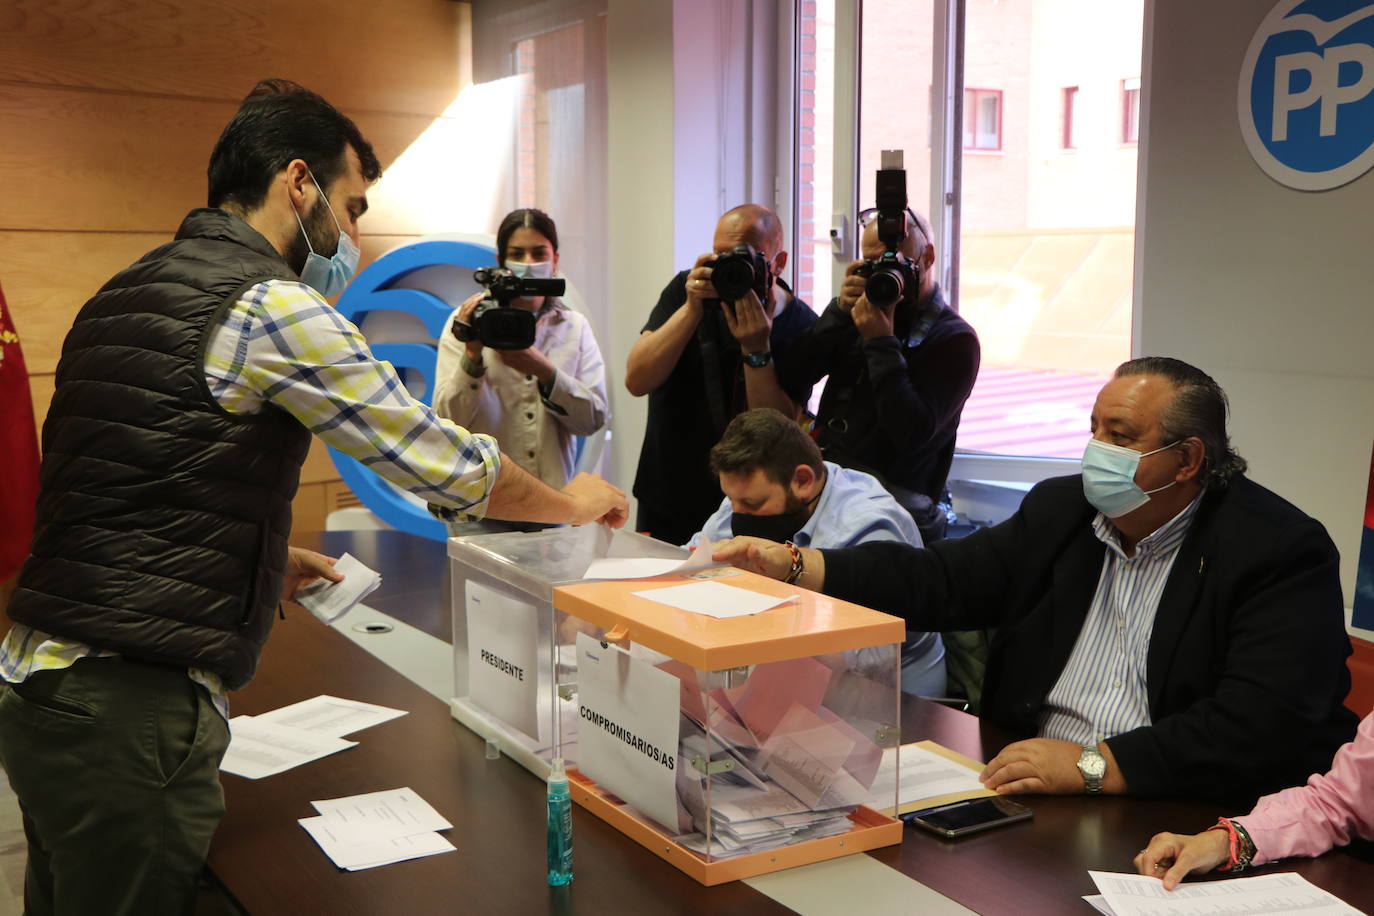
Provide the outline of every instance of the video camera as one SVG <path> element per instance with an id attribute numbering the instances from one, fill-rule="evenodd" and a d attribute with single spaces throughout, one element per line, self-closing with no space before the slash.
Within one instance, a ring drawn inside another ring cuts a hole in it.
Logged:
<path id="1" fill-rule="evenodd" d="M 475 270 L 472 278 L 485 288 L 487 294 L 473 310 L 467 322 L 454 320 L 451 331 L 460 342 L 477 340 L 487 347 L 500 350 L 522 350 L 534 345 L 537 319 L 534 312 L 511 306 L 515 299 L 564 295 L 566 287 L 565 279 L 539 279 L 518 277 L 508 268 L 488 267 Z"/>
<path id="2" fill-rule="evenodd" d="M 712 268 L 711 281 L 722 301 L 734 302 L 745 297 L 751 288 L 762 303 L 766 303 L 771 278 L 767 261 L 763 253 L 746 244 L 741 244 L 733 248 L 729 253 L 721 255 L 704 265 Z"/>
<path id="3" fill-rule="evenodd" d="M 902 150 L 882 150 L 881 166 L 876 176 L 875 198 L 878 236 L 884 247 L 884 252 L 877 260 L 866 260 L 857 274 L 866 277 L 865 294 L 870 304 L 881 309 L 891 308 L 920 288 L 919 266 L 899 250 L 907 237 L 906 227 L 908 202 Z"/>

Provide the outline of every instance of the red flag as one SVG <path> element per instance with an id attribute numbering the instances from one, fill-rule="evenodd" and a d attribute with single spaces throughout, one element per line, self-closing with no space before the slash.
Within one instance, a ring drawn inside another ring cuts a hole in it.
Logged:
<path id="1" fill-rule="evenodd" d="M 0 582 L 10 578 L 18 569 L 28 554 L 34 525 L 38 483 L 39 452 L 28 379 L 18 335 L 11 320 L 2 291 L 0 291 Z"/>

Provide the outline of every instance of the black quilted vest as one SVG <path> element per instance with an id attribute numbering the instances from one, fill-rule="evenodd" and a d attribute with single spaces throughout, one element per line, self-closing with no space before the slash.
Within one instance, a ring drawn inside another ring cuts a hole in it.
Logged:
<path id="1" fill-rule="evenodd" d="M 190 212 L 174 238 L 112 278 L 82 309 L 63 344 L 54 397 L 45 421 L 38 516 L 32 547 L 8 607 L 11 619 L 46 632 L 151 662 L 216 671 L 232 689 L 248 683 L 272 624 L 286 561 L 292 504 L 311 435 L 296 420 L 275 406 L 253 416 L 228 414 L 211 396 L 202 367 L 210 333 L 245 289 L 270 278 L 297 279 L 272 246 L 241 219 L 224 211 L 203 209 Z"/>

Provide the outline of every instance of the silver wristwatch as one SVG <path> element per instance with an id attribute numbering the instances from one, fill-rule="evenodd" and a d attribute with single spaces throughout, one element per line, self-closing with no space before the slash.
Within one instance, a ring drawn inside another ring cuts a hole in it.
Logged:
<path id="1" fill-rule="evenodd" d="M 1100 794 L 1107 766 L 1106 760 L 1094 744 L 1085 744 L 1076 765 L 1084 779 L 1085 789 L 1086 794 Z"/>

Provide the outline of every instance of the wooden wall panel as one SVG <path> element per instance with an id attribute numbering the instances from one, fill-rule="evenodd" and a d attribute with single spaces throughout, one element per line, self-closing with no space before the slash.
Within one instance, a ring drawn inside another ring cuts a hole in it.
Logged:
<path id="1" fill-rule="evenodd" d="M 237 108 L 236 103 L 108 94 L 28 86 L 0 85 L 0 174 L 6 175 L 6 192 L 0 199 L 0 230 L 25 229 L 172 233 L 189 209 L 206 204 L 206 167 L 216 139 Z M 354 118 L 385 168 L 436 120 L 429 116 L 364 112 Z M 376 215 L 367 227 L 370 232 L 406 233 L 405 214 L 392 211 L 381 223 Z"/>
<path id="2" fill-rule="evenodd" d="M 60 346 L 78 309 L 110 275 L 169 238 L 188 210 L 205 203 L 207 162 L 214 142 L 246 93 L 259 78 L 284 75 L 322 94 L 357 122 L 387 168 L 443 114 L 470 81 L 470 4 L 443 0 L 337 0 L 326 6 L 263 0 L 0 0 L 0 171 L 6 182 L 0 198 L 0 278 L 23 343 L 39 429 L 51 400 Z M 303 470 L 297 529 L 321 528 L 327 511 L 349 497 L 322 445 L 316 442 Z M 420 230 L 403 206 L 385 201 L 364 222 L 363 265 Z M 441 144 L 455 142 L 457 121 L 444 118 Z"/>
<path id="3" fill-rule="evenodd" d="M 467 6 L 446 0 L 334 0 L 327 4 L 283 2 L 279 0 L 220 0 L 212 3 L 135 0 L 8 0 L 0 6 L 0 80 L 198 99 L 240 100 L 261 77 L 288 77 L 324 95 L 340 108 L 438 115 L 454 100 L 469 70 L 459 58 L 459 28 Z"/>
<path id="4" fill-rule="evenodd" d="M 0 231 L 0 285 L 4 290 L 13 320 L 20 334 L 26 365 L 31 373 L 49 373 L 55 370 L 63 339 L 82 304 L 111 276 L 171 237 L 173 233 L 97 233 Z M 391 248 L 412 240 L 417 236 L 365 235 L 362 240 L 362 269 Z"/>
<path id="5" fill-rule="evenodd" d="M 112 276 L 151 249 L 168 240 L 172 233 L 83 233 L 0 231 L 0 279 L 21 340 L 26 365 L 31 373 L 53 373 L 63 340 L 80 306 Z"/>

